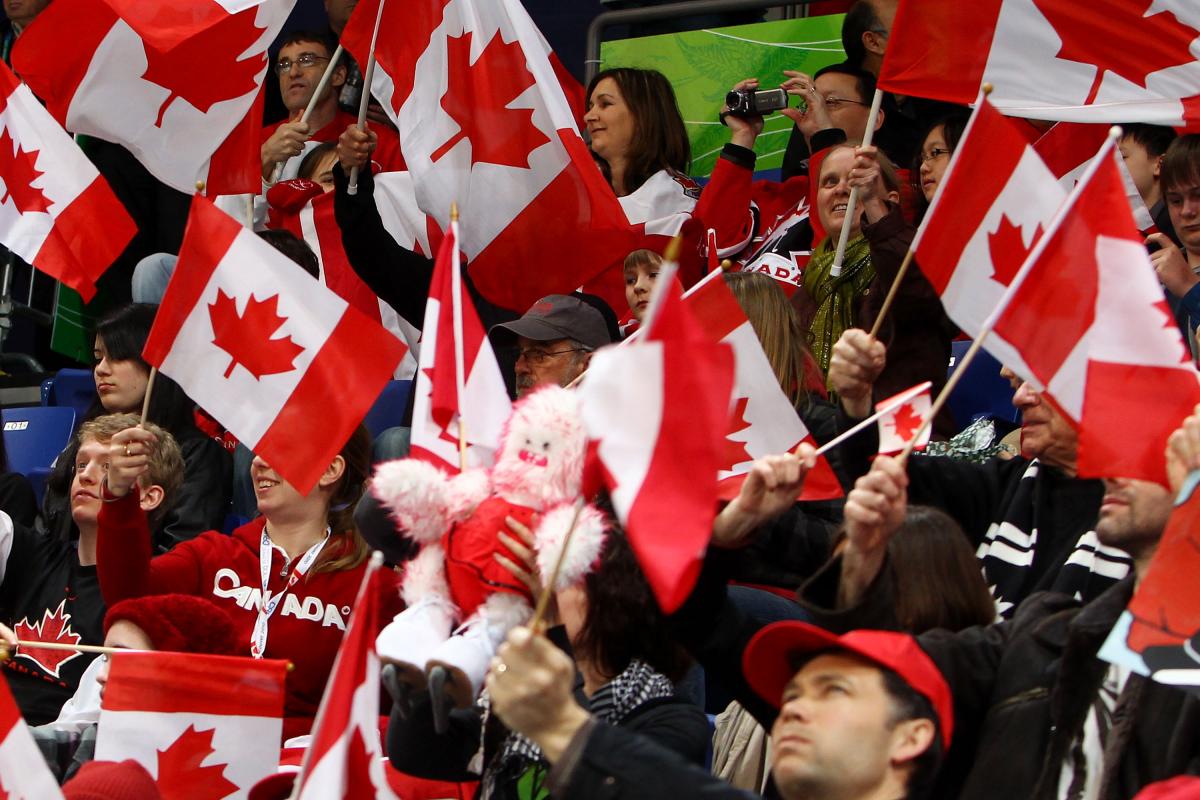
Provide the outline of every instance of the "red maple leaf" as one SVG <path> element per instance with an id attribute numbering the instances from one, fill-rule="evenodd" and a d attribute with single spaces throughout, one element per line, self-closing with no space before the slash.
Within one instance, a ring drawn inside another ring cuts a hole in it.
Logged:
<path id="1" fill-rule="evenodd" d="M 1008 287 L 1024 262 L 1033 245 L 1042 234 L 1042 229 L 1039 223 L 1028 247 L 1024 244 L 1021 228 L 1013 223 L 1006 213 L 1001 218 L 997 230 L 988 234 L 989 255 L 992 265 L 992 278 Z"/>
<path id="2" fill-rule="evenodd" d="M 0 203 L 12 202 L 20 213 L 31 211 L 43 212 L 48 210 L 50 203 L 41 190 L 32 185 L 43 173 L 35 167 L 37 150 L 25 151 L 10 136 L 9 132 L 6 128 L 0 136 L 0 175 L 4 183 L 4 192 L 0 199 Z"/>
<path id="3" fill-rule="evenodd" d="M 375 797 L 377 793 L 370 774 L 372 759 L 372 754 L 368 751 L 360 728 L 355 726 L 348 742 L 345 773 L 346 778 L 343 796 L 344 800 L 355 800 Z"/>
<path id="4" fill-rule="evenodd" d="M 141 78 L 167 89 L 170 93 L 159 108 L 155 126 L 161 127 L 166 110 L 178 97 L 205 114 L 215 103 L 240 97 L 258 89 L 258 78 L 266 62 L 266 52 L 237 61 L 239 56 L 258 40 L 263 30 L 255 24 L 257 9 L 252 8 L 228 17 L 221 22 L 189 37 L 177 46 L 166 51 L 159 51 L 148 45 L 144 48 L 148 66 Z M 220 69 L 209 69 L 203 65 L 220 65 Z"/>
<path id="5" fill-rule="evenodd" d="M 45 609 L 42 619 L 31 625 L 26 617 L 13 627 L 18 640 L 23 643 L 16 653 L 18 657 L 28 659 L 36 663 L 46 672 L 56 678 L 60 678 L 60 669 L 63 664 L 81 655 L 80 651 L 40 649 L 25 642 L 40 642 L 77 645 L 82 641 L 82 637 L 71 629 L 70 615 L 65 612 L 65 598 L 53 612 Z"/>
<path id="6" fill-rule="evenodd" d="M 191 724 L 166 749 L 158 751 L 156 782 L 163 800 L 223 798 L 241 788 L 223 775 L 227 764 L 221 763 L 201 766 L 202 762 L 213 753 L 212 740 L 215 728 L 199 731 Z"/>
<path id="7" fill-rule="evenodd" d="M 209 305 L 210 318 L 215 336 L 213 343 L 233 357 L 223 377 L 228 378 L 239 363 L 259 380 L 263 375 L 284 373 L 292 370 L 295 357 L 305 350 L 294 342 L 289 335 L 278 339 L 271 338 L 287 319 L 277 315 L 278 294 L 261 301 L 251 295 L 243 314 L 238 314 L 236 301 L 219 289 L 216 301 Z"/>
<path id="8" fill-rule="evenodd" d="M 916 413 L 913 404 L 907 402 L 895 411 L 891 421 L 897 436 L 906 443 L 913 439 L 923 422 L 922 417 Z"/>
<path id="9" fill-rule="evenodd" d="M 732 471 L 735 465 L 754 459 L 746 449 L 746 443 L 728 438 L 732 435 L 749 429 L 752 425 L 745 421 L 744 417 L 748 404 L 748 397 L 739 397 L 730 415 L 729 429 L 723 442 L 723 448 L 719 470 L 724 471 Z"/>
<path id="10" fill-rule="evenodd" d="M 550 139 L 532 123 L 533 109 L 512 109 L 505 107 L 535 83 L 519 42 L 505 43 L 497 34 L 485 47 L 474 64 L 470 64 L 471 33 L 447 39 L 448 85 L 441 102 L 442 108 L 459 124 L 459 131 L 432 153 L 431 160 L 437 162 L 463 138 L 470 139 L 473 163 L 483 162 L 515 167 L 529 168 L 529 154 Z"/>
<path id="11" fill-rule="evenodd" d="M 1096 66 L 1096 73 L 1085 104 L 1093 103 L 1106 72 L 1112 72 L 1145 89 L 1148 74 L 1171 67 L 1192 62 L 1194 58 L 1189 51 L 1190 45 L 1200 32 L 1182 23 L 1171 11 L 1160 11 L 1146 18 L 1145 13 L 1152 4 L 1152 0 L 1105 3 L 1103 10 L 1077 0 L 1034 0 L 1034 4 L 1056 31 L 1062 42 L 1057 58 Z"/>

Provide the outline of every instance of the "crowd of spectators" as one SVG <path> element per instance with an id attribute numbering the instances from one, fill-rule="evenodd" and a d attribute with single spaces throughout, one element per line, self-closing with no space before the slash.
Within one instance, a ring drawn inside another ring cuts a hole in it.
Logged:
<path id="1" fill-rule="evenodd" d="M 1186 472 L 1200 467 L 1200 413 L 1180 421 L 1165 455 L 1170 487 L 1118 475 L 1079 478 L 1077 430 L 1024 376 L 1004 367 L 1019 422 L 1019 455 L 999 453 L 993 441 L 947 446 L 944 455 L 880 456 L 873 424 L 827 454 L 845 499 L 796 501 L 815 460 L 813 445 L 756 460 L 736 497 L 718 507 L 697 584 L 677 613 L 662 613 L 607 497 L 600 496 L 608 533 L 600 556 L 577 585 L 551 592 L 546 631 L 517 626 L 497 650 L 480 701 L 441 720 L 429 697 L 400 689 L 393 666 L 382 671 L 383 745 L 393 767 L 416 781 L 450 782 L 487 798 L 984 798 L 1125 799 L 1170 778 L 1180 798 L 1200 790 L 1179 777 L 1200 774 L 1200 700 L 1097 657 L 1152 559 Z M 387 432 L 376 444 L 360 425 L 307 494 L 297 490 L 193 403 L 172 379 L 158 374 L 145 409 L 150 369 L 140 354 L 177 261 L 188 198 L 160 184 L 119 144 L 92 140 L 84 145 L 139 225 L 139 236 L 104 279 L 117 304 L 94 328 L 94 404 L 54 465 L 40 509 L 20 475 L 0 474 L 0 634 L 11 650 L 2 671 L 56 778 L 86 781 L 104 768 L 90 766 L 108 657 L 49 656 L 30 639 L 49 618 L 69 625 L 82 644 L 289 659 L 288 674 L 283 738 L 309 734 L 373 545 L 393 570 L 381 595 L 381 628 L 403 609 L 399 581 L 418 550 L 411 535 L 371 491 L 373 463 L 407 455 L 408 429 Z M 897 2 L 858 0 L 844 19 L 845 61 L 815 72 L 747 77 L 732 89 L 784 88 L 793 125 L 779 181 L 752 179 L 763 117 L 713 109 L 730 133 L 710 182 L 689 178 L 691 150 L 671 85 L 658 71 L 605 69 L 588 82 L 582 126 L 601 176 L 647 240 L 611 270 L 623 272 L 626 306 L 610 308 L 598 283 L 515 309 L 494 304 L 463 276 L 513 398 L 585 380 L 592 354 L 638 330 L 662 267 L 661 247 L 677 230 L 712 229 L 676 273 L 688 287 L 707 258 L 728 259 L 723 277 L 750 321 L 781 389 L 819 446 L 871 415 L 878 400 L 926 380 L 942 388 L 957 330 L 917 264 L 900 279 L 894 308 L 880 321 L 881 307 L 965 129 L 969 108 L 885 93 L 871 147 L 861 145 Z M 363 89 L 360 68 L 345 56 L 319 95 L 316 91 L 354 2 L 325 0 L 330 30 L 290 32 L 270 57 L 287 117 L 262 130 L 258 233 L 313 277 L 340 291 L 314 252 L 284 221 L 330 196 L 344 257 L 366 297 L 421 327 L 435 263 L 388 228 L 376 200 L 380 176 L 405 169 L 398 133 L 376 105 L 364 130 L 352 112 Z M 1200 313 L 1200 135 L 1130 123 L 1119 150 L 1154 224 L 1143 232 L 1166 300 L 1194 356 Z M 530 526 L 508 518 L 501 564 L 536 597 L 543 592 Z M 2 0 L 9 22 L 2 55 L 49 0 Z M 944 410 L 933 423 L 935 440 L 952 440 L 968 423 Z M 850 234 L 840 274 L 831 268 L 842 227 Z"/>

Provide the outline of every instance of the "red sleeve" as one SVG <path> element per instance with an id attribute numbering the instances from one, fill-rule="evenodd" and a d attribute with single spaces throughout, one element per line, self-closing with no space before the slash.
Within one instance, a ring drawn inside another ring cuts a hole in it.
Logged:
<path id="1" fill-rule="evenodd" d="M 705 230 L 714 229 L 717 237 L 718 255 L 722 257 L 734 255 L 744 249 L 755 233 L 753 216 L 751 210 L 751 169 L 737 164 L 727 158 L 717 158 L 714 169 L 697 202 L 692 215 L 699 220 Z"/>
<path id="2" fill-rule="evenodd" d="M 146 517 L 139 504 L 139 493 L 136 486 L 125 497 L 110 500 L 106 497 L 98 516 L 97 571 L 104 600 L 109 607 L 122 600 L 149 595 L 169 593 L 200 594 L 198 551 L 204 547 L 205 536 L 182 543 L 166 554 L 151 559 L 151 538 Z"/>

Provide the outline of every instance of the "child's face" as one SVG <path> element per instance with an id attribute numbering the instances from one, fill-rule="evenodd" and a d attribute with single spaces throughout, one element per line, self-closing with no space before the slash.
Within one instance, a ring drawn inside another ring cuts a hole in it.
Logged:
<path id="1" fill-rule="evenodd" d="M 648 306 L 652 288 L 657 277 L 660 268 L 658 264 L 646 264 L 642 263 L 635 267 L 631 266 L 625 268 L 624 273 L 626 298 L 632 315 L 637 321 L 641 322 Z"/>
<path id="2" fill-rule="evenodd" d="M 321 185 L 326 193 L 330 192 L 334 190 L 334 181 L 332 170 L 337 161 L 336 151 L 331 150 L 327 153 L 319 160 L 313 173 L 312 180 Z"/>
<path id="3" fill-rule="evenodd" d="M 1127 169 L 1132 177 L 1136 187 L 1144 202 L 1151 204 L 1157 184 L 1160 158 L 1151 156 L 1143 145 L 1138 142 L 1130 135 L 1120 140 L 1119 150 Z"/>

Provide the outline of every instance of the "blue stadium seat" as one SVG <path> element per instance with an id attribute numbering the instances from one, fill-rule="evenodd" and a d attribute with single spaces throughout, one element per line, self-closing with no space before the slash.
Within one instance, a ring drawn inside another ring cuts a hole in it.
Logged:
<path id="1" fill-rule="evenodd" d="M 36 407 L 8 408 L 2 410 L 4 444 L 11 470 L 27 477 L 33 486 L 40 506 L 45 490 L 45 479 L 53 462 L 69 441 L 74 429 L 76 415 L 74 409 L 67 407 Z"/>
<path id="2" fill-rule="evenodd" d="M 982 348 L 975 356 L 949 398 L 948 404 L 959 428 L 964 428 L 977 419 L 985 417 L 1005 423 L 1007 427 L 1019 422 L 1020 414 L 1011 402 L 1014 392 L 1008 381 L 999 376 L 1001 364 Z M 948 369 L 948 377 L 954 373 L 961 359 L 971 345 L 971 341 L 954 341 L 952 345 L 951 362 Z"/>
<path id="3" fill-rule="evenodd" d="M 413 381 L 409 380 L 390 380 L 368 412 L 363 421 L 373 439 L 377 437 L 386 429 L 403 425 L 404 416 L 408 403 Z"/>
<path id="4" fill-rule="evenodd" d="M 43 395 L 43 405 L 74 408 L 76 419 L 82 420 L 94 400 L 96 392 L 93 374 L 91 370 L 63 368 L 52 378 L 49 393 Z"/>

